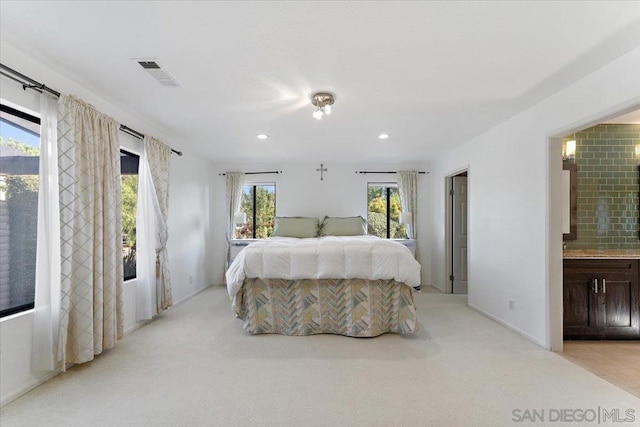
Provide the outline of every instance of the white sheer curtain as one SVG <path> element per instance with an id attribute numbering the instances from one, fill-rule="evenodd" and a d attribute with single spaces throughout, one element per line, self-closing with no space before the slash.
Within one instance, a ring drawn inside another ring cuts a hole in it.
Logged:
<path id="1" fill-rule="evenodd" d="M 226 172 L 226 200 L 227 222 L 227 231 L 226 235 L 227 247 L 227 259 L 228 259 L 230 248 L 230 242 L 234 237 L 234 215 L 239 211 L 244 183 L 245 176 L 243 172 Z"/>
<path id="2" fill-rule="evenodd" d="M 63 370 L 68 362 L 81 363 L 89 361 L 106 349 L 112 348 L 123 333 L 122 205 L 121 199 L 120 148 L 118 138 L 119 124 L 112 119 L 96 111 L 94 107 L 72 96 L 63 96 L 60 100 L 58 128 L 58 156 L 60 203 L 61 273 L 61 305 L 60 332 L 58 350 Z"/>
<path id="3" fill-rule="evenodd" d="M 150 319 L 156 314 L 172 306 L 172 294 L 167 249 L 168 230 L 167 226 L 168 212 L 169 162 L 171 151 L 170 147 L 153 138 L 145 137 L 143 149 L 140 159 L 138 177 L 138 205 L 136 223 L 137 269 L 137 320 Z"/>
<path id="4" fill-rule="evenodd" d="M 408 238 L 415 239 L 417 235 L 417 231 L 416 226 L 418 214 L 417 211 L 417 181 L 418 171 L 397 171 L 397 177 L 398 189 L 402 210 L 404 212 L 411 212 L 411 219 L 410 224 L 405 224 Z"/>
<path id="5" fill-rule="evenodd" d="M 155 291 L 156 237 L 158 228 L 156 215 L 157 197 L 153 188 L 153 183 L 146 150 L 143 146 L 139 161 L 136 224 L 136 303 L 137 307 L 136 311 L 137 321 L 151 319 L 156 313 L 156 304 L 157 296 Z"/>
<path id="6" fill-rule="evenodd" d="M 56 368 L 61 295 L 60 294 L 60 227 L 58 181 L 57 118 L 58 99 L 44 93 L 40 94 L 41 129 L 40 136 L 41 142 L 39 172 L 36 272 L 32 354 L 31 365 L 32 371 L 50 371 Z"/>

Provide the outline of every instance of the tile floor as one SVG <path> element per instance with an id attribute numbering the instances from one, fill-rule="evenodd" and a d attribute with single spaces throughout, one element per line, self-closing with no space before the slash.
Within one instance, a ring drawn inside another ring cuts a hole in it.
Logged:
<path id="1" fill-rule="evenodd" d="M 564 341 L 564 353 L 559 353 L 567 359 L 579 365 L 598 376 L 640 398 L 640 340 L 633 341 L 621 340 L 619 341 Z"/>

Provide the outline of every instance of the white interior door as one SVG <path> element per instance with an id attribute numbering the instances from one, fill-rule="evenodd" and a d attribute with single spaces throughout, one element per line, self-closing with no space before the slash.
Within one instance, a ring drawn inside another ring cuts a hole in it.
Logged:
<path id="1" fill-rule="evenodd" d="M 467 203 L 468 193 L 467 176 L 453 176 L 452 217 L 453 232 L 452 241 L 452 293 L 457 294 L 467 294 L 468 288 L 467 254 L 468 240 L 468 210 Z"/>

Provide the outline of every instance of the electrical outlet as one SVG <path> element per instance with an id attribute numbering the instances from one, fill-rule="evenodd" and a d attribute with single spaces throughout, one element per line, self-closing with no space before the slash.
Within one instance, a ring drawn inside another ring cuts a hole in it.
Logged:
<path id="1" fill-rule="evenodd" d="M 514 311 L 515 309 L 515 302 L 514 300 L 510 300 L 508 301 L 509 305 L 509 310 Z"/>
<path id="2" fill-rule="evenodd" d="M 193 277 L 191 274 L 189 277 L 189 283 L 192 284 L 193 284 Z"/>

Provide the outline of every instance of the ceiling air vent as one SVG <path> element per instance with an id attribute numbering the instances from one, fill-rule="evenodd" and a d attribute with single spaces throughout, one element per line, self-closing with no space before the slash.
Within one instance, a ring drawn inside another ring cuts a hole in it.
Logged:
<path id="1" fill-rule="evenodd" d="M 161 67 L 156 61 L 152 60 L 140 60 L 136 59 L 139 65 L 144 69 L 155 79 L 163 86 L 167 86 L 180 87 L 180 83 L 178 83 L 176 79 L 164 70 Z"/>

